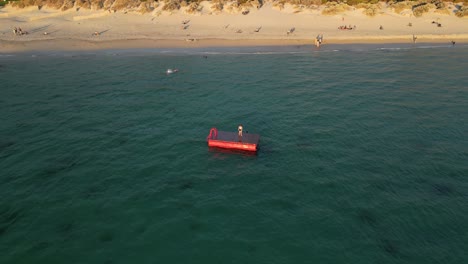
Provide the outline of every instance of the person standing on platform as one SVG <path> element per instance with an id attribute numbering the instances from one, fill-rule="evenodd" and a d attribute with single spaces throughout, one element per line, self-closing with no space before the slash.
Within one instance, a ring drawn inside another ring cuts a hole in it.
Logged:
<path id="1" fill-rule="evenodd" d="M 239 124 L 238 129 L 239 142 L 242 138 L 243 132 L 243 128 L 242 124 Z"/>

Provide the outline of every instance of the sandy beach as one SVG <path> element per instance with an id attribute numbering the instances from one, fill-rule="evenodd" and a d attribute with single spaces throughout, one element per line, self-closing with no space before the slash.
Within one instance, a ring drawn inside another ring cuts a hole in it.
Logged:
<path id="1" fill-rule="evenodd" d="M 43 7 L 40 10 L 37 6 L 21 9 L 9 6 L 0 9 L 0 52 L 17 52 L 33 50 L 80 50 L 146 48 L 230 46 L 287 45 L 312 45 L 316 36 L 321 33 L 325 39 L 323 44 L 338 43 L 413 43 L 413 35 L 417 37 L 416 42 L 468 42 L 468 19 L 458 17 L 450 13 L 451 7 L 446 7 L 450 12 L 444 13 L 432 11 L 416 18 L 409 9 L 398 13 L 384 6 L 375 17 L 366 16 L 361 9 L 356 8 L 336 15 L 323 15 L 320 6 L 316 9 L 301 9 L 287 4 L 281 9 L 268 2 L 259 9 L 251 8 L 247 14 L 227 8 L 220 12 L 214 12 L 209 2 L 202 2 L 200 11 L 189 14 L 185 8 L 171 12 L 162 10 L 161 5 L 148 13 L 143 14 L 135 11 L 93 10 L 81 8 L 74 8 L 64 11 Z M 19 27 L 29 34 L 19 35 L 13 33 L 14 27 Z M 342 25 L 353 29 L 339 29 Z"/>

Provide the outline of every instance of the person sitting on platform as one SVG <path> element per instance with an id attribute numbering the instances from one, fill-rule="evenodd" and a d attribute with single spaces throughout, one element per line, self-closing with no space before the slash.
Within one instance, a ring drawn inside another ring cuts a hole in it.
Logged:
<path id="1" fill-rule="evenodd" d="M 238 127 L 238 131 L 239 141 L 241 141 L 243 128 L 242 124 L 241 123 Z"/>

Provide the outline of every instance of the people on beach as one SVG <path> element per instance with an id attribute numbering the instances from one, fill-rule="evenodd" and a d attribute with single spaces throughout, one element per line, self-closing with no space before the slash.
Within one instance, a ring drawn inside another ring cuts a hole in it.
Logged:
<path id="1" fill-rule="evenodd" d="M 436 24 L 438 28 L 439 27 L 442 27 L 442 24 L 436 21 L 432 21 L 432 24 Z"/>
<path id="2" fill-rule="evenodd" d="M 338 29 L 341 30 L 354 30 L 356 29 L 356 25 L 352 26 L 353 25 L 345 25 L 343 26 L 339 26 Z"/>
<path id="3" fill-rule="evenodd" d="M 413 33 L 413 43 L 415 43 L 417 38 Z"/>
<path id="4" fill-rule="evenodd" d="M 383 26 L 381 24 L 379 28 L 381 30 L 383 30 Z"/>
<path id="5" fill-rule="evenodd" d="M 316 47 L 320 47 L 320 44 L 321 46 L 323 40 L 323 36 L 322 34 L 318 34 L 315 39 L 315 45 Z"/>
<path id="6" fill-rule="evenodd" d="M 17 28 L 16 26 L 13 30 L 14 35 L 25 35 L 29 33 L 27 31 L 23 31 L 20 27 Z"/>
<path id="7" fill-rule="evenodd" d="M 242 124 L 239 124 L 238 129 L 238 135 L 241 139 L 243 135 L 243 128 Z"/>

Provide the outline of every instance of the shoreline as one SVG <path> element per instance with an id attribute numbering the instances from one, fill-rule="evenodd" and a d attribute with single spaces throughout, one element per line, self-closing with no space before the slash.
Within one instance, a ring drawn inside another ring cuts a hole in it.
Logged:
<path id="1" fill-rule="evenodd" d="M 313 46 L 314 42 L 313 39 L 220 39 L 214 38 L 200 39 L 188 42 L 186 40 L 174 39 L 115 39 L 95 40 L 85 39 L 57 38 L 55 39 L 12 40 L 0 40 L 0 53 L 21 53 L 31 51 L 85 51 L 108 50 L 147 49 L 160 49 L 164 48 L 185 49 L 243 47 L 248 47 L 301 46 Z M 397 37 L 378 37 L 368 38 L 326 39 L 322 45 L 369 44 L 412 44 L 410 35 L 406 38 L 399 36 Z M 413 45 L 422 44 L 450 44 L 453 39 L 458 44 L 464 44 L 468 43 L 468 38 L 463 38 L 448 36 L 436 36 L 424 37 L 418 36 L 418 41 Z"/>

